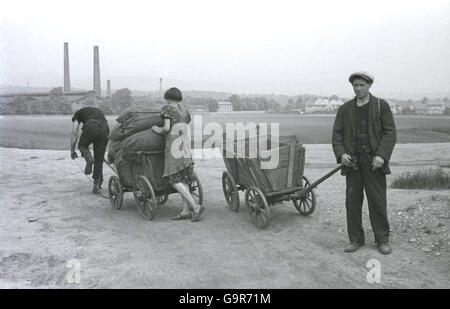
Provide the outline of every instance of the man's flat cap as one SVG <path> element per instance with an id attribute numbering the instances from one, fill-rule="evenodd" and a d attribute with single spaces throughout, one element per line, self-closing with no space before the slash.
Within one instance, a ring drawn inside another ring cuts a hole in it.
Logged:
<path id="1" fill-rule="evenodd" d="M 349 78 L 349 82 L 352 83 L 355 78 L 361 78 L 365 80 L 371 84 L 374 82 L 374 77 L 371 75 L 365 72 L 356 72 L 352 74 L 351 74 Z"/>

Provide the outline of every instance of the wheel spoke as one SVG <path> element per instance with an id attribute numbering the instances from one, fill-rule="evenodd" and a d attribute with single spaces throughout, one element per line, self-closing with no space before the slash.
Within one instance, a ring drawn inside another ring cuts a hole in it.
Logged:
<path id="1" fill-rule="evenodd" d="M 305 201 L 304 201 L 306 206 L 308 207 L 308 211 L 311 207 L 311 202 L 313 202 L 307 199 L 305 199 Z"/>
<path id="2" fill-rule="evenodd" d="M 248 206 L 250 212 L 254 212 L 255 210 L 255 206 L 253 201 L 251 199 L 250 201 L 249 199 L 248 204 L 249 208 Z"/>
<path id="3" fill-rule="evenodd" d="M 266 224 L 268 220 L 268 214 L 266 209 L 265 208 L 263 209 L 259 208 L 261 209 L 258 209 L 258 214 L 257 214 L 255 223 L 256 223 L 258 227 L 260 227 Z"/>
<path id="4" fill-rule="evenodd" d="M 255 211 L 251 213 L 252 219 L 253 222 L 257 223 L 257 220 L 258 216 L 256 212 L 257 211 Z"/>
<path id="5" fill-rule="evenodd" d="M 308 200 L 304 200 L 303 205 L 305 214 L 307 211 L 308 213 L 309 206 L 308 202 L 306 201 Z"/>
<path id="6" fill-rule="evenodd" d="M 251 190 L 249 195 L 251 200 L 255 203 L 255 199 L 256 201 L 255 197 L 255 193 L 252 191 Z"/>

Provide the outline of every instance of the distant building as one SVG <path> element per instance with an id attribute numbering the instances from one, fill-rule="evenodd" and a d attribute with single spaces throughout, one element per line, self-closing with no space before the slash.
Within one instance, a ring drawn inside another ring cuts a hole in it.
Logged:
<path id="1" fill-rule="evenodd" d="M 444 114 L 446 108 L 444 102 L 430 102 L 426 105 L 428 105 L 428 114 L 431 115 L 440 115 Z"/>
<path id="2" fill-rule="evenodd" d="M 231 102 L 227 101 L 219 101 L 218 104 L 218 112 L 231 112 L 233 111 L 233 107 Z"/>
<path id="3" fill-rule="evenodd" d="M 336 110 L 344 103 L 343 100 L 339 99 L 335 100 L 330 100 L 328 104 L 330 105 L 333 110 Z"/>
<path id="4" fill-rule="evenodd" d="M 326 104 L 319 103 L 316 103 L 312 104 L 307 104 L 305 107 L 305 113 L 313 113 L 328 112 L 330 111 L 329 106 Z"/>
<path id="5" fill-rule="evenodd" d="M 89 106 L 98 106 L 104 99 L 96 95 L 95 91 L 79 91 L 63 92 L 61 88 L 56 88 L 49 92 L 20 93 L 0 94 L 0 113 L 5 114 L 14 113 L 16 111 L 16 107 L 25 104 L 24 109 L 21 114 L 54 114 L 60 112 L 63 105 L 67 106 L 64 112 L 68 112 L 67 109 L 74 111 L 82 107 Z"/>
<path id="6" fill-rule="evenodd" d="M 94 91 L 80 91 L 62 92 L 59 88 L 55 88 L 55 89 L 49 92 L 21 93 L 16 93 L 0 94 L 0 101 L 4 100 L 7 101 L 12 101 L 18 97 L 31 98 L 35 100 L 43 101 L 47 101 L 55 97 L 61 96 L 65 98 L 69 102 L 75 101 L 79 101 L 87 98 L 96 99 L 101 99 L 101 97 L 98 97 Z"/>
<path id="7" fill-rule="evenodd" d="M 326 99 L 322 99 L 318 98 L 314 103 L 305 105 L 305 113 L 328 113 L 336 111 L 343 103 L 343 101 L 339 99 L 330 100 Z"/>
<path id="8" fill-rule="evenodd" d="M 446 107 L 445 103 L 444 102 L 434 101 L 428 101 L 427 104 L 419 106 L 419 107 L 415 109 L 415 113 L 419 115 L 443 115 L 445 111 Z"/>

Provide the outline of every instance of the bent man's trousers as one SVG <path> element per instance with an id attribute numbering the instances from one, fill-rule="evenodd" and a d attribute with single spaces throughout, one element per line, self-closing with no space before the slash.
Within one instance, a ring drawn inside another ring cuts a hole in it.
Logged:
<path id="1" fill-rule="evenodd" d="M 82 129 L 82 133 L 80 137 L 79 144 L 79 148 L 82 155 L 85 156 L 85 152 L 89 152 L 89 145 L 93 143 L 94 160 L 93 179 L 103 179 L 103 164 L 104 156 L 108 142 L 109 128 L 107 123 L 94 120 L 88 120 L 84 125 Z"/>

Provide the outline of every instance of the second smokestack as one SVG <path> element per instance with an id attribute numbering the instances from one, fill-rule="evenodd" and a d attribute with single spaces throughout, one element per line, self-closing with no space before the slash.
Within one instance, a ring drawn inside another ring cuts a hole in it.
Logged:
<path id="1" fill-rule="evenodd" d="M 70 86 L 70 78 L 69 61 L 68 44 L 66 41 L 64 44 L 64 92 L 69 92 L 71 91 Z"/>
<path id="2" fill-rule="evenodd" d="M 102 95 L 101 90 L 100 71 L 99 58 L 99 50 L 98 46 L 94 46 L 94 74 L 93 85 L 93 89 L 97 96 L 101 96 Z"/>

